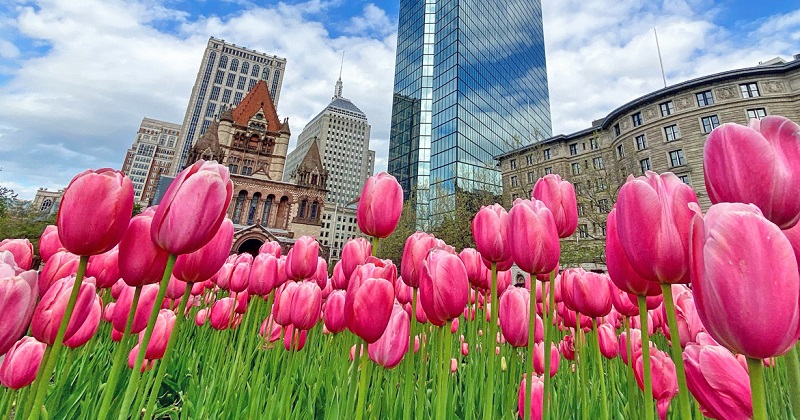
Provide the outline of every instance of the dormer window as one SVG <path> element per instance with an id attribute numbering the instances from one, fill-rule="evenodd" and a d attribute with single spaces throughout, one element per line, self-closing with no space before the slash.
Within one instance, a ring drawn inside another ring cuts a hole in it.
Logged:
<path id="1" fill-rule="evenodd" d="M 261 113 L 257 113 L 255 116 L 255 118 L 260 120 L 264 118 L 263 114 Z"/>

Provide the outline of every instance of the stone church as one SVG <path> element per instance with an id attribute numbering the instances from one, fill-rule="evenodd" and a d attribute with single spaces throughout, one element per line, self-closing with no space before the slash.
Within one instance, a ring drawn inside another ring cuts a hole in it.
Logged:
<path id="1" fill-rule="evenodd" d="M 287 118 L 280 120 L 265 82 L 260 80 L 236 107 L 224 111 L 193 146 L 187 160 L 187 167 L 200 159 L 217 161 L 228 166 L 233 186 L 233 197 L 227 212 L 236 227 L 232 252 L 246 252 L 257 253 L 259 247 L 266 241 L 279 241 L 287 253 L 296 238 L 305 235 L 318 237 L 327 190 L 328 171 L 324 168 L 316 143 L 309 149 L 299 166 L 292 173 L 288 182 L 282 181 L 288 146 L 291 134 Z M 320 255 L 327 259 L 327 249 L 320 248 Z"/>

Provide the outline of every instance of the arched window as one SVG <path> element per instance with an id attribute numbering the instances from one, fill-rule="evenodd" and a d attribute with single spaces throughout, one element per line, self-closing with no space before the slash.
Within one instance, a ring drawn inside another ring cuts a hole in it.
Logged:
<path id="1" fill-rule="evenodd" d="M 306 209 L 307 205 L 307 200 L 303 199 L 300 204 L 300 208 L 298 213 L 298 217 L 300 218 L 304 218 L 305 216 Z"/>
<path id="2" fill-rule="evenodd" d="M 226 68 L 228 61 L 228 57 L 224 55 L 220 58 L 219 67 L 222 68 Z"/>
<path id="3" fill-rule="evenodd" d="M 238 195 L 236 201 L 234 211 L 233 220 L 232 218 L 233 223 L 238 224 L 240 219 L 243 205 L 247 195 L 246 191 L 242 190 Z"/>
<path id="4" fill-rule="evenodd" d="M 247 62 L 243 62 L 242 65 L 241 69 L 241 73 L 246 75 L 248 73 L 249 69 L 249 63 Z"/>
<path id="5" fill-rule="evenodd" d="M 239 69 L 238 68 L 239 63 L 238 59 L 233 59 L 231 63 L 230 70 L 230 71 L 235 72 Z"/>
<path id="6" fill-rule="evenodd" d="M 41 206 L 40 211 L 45 212 L 49 210 L 52 206 L 52 200 L 49 198 L 48 198 L 44 200 Z"/>
<path id="7" fill-rule="evenodd" d="M 269 71 L 267 68 L 265 68 L 262 74 L 261 78 L 266 81 L 268 79 Z"/>
<path id="8" fill-rule="evenodd" d="M 259 64 L 258 66 L 257 64 L 253 66 L 251 74 L 251 77 L 258 77 L 260 70 Z"/>
<path id="9" fill-rule="evenodd" d="M 212 63 L 213 66 L 213 63 L 216 58 L 216 52 L 212 51 L 209 55 L 209 63 Z"/>
<path id="10" fill-rule="evenodd" d="M 261 197 L 261 193 L 255 193 L 252 198 L 251 201 L 247 219 L 247 225 L 251 225 L 254 223 L 257 206 L 259 202 Z"/>
<path id="11" fill-rule="evenodd" d="M 267 226 L 269 222 L 269 218 L 271 207 L 274 197 L 273 195 L 269 195 L 266 200 L 264 206 L 263 213 L 262 211 L 261 225 L 266 227 Z"/>
<path id="12" fill-rule="evenodd" d="M 317 215 L 318 203 L 315 201 L 314 201 L 311 206 L 311 210 L 310 219 L 315 220 L 317 219 Z"/>

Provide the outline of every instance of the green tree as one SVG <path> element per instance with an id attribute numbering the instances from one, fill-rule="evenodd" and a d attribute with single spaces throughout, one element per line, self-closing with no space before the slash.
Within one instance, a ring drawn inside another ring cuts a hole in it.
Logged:
<path id="1" fill-rule="evenodd" d="M 47 225 L 55 223 L 55 215 L 49 215 L 43 218 L 41 213 L 32 208 L 29 201 L 19 200 L 13 190 L 5 187 L 0 187 L 0 240 L 12 238 L 18 238 L 27 239 L 33 243 L 35 252 L 38 254 L 38 244 L 39 238 Z"/>

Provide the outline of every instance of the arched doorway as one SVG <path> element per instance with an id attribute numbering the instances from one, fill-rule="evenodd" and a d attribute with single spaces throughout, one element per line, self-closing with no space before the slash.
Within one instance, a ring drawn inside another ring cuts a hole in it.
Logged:
<path id="1" fill-rule="evenodd" d="M 249 253 L 254 256 L 254 257 L 258 255 L 260 247 L 265 243 L 261 240 L 256 238 L 252 238 L 246 240 L 238 247 L 237 252 L 241 254 L 242 253 Z"/>

